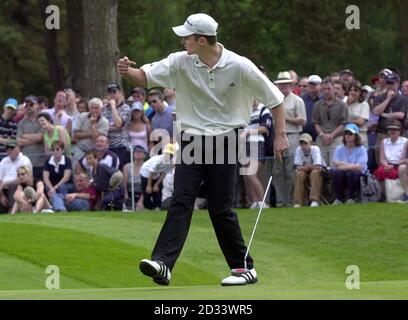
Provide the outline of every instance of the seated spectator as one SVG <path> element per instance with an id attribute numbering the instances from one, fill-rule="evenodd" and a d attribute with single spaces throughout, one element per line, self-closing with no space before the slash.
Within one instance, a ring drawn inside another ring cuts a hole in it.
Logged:
<path id="1" fill-rule="evenodd" d="M 123 168 L 123 176 L 124 196 L 125 204 L 128 208 L 132 208 L 132 183 L 133 185 L 134 197 L 134 201 L 136 210 L 143 210 L 144 208 L 143 204 L 142 187 L 142 182 L 140 172 L 140 170 L 144 162 L 145 158 L 148 153 L 146 149 L 143 146 L 137 145 L 133 147 L 133 179 L 132 176 L 131 163 L 126 164 Z"/>
<path id="2" fill-rule="evenodd" d="M 317 146 L 312 145 L 313 139 L 309 134 L 305 133 L 300 136 L 299 140 L 300 146 L 296 148 L 294 163 L 296 171 L 295 175 L 294 192 L 294 207 L 298 208 L 306 204 L 310 204 L 311 207 L 318 207 L 321 202 L 321 197 L 323 181 L 323 175 L 326 174 L 326 164 L 321 155 L 320 148 Z"/>
<path id="3" fill-rule="evenodd" d="M 169 143 L 164 147 L 163 154 L 154 156 L 152 157 L 144 163 L 140 170 L 142 180 L 143 202 L 146 209 L 154 210 L 159 210 L 161 206 L 161 194 L 162 182 L 166 174 L 172 170 L 174 161 L 175 148 L 174 145 Z"/>
<path id="4" fill-rule="evenodd" d="M 356 203 L 354 199 L 357 193 L 360 189 L 360 177 L 366 173 L 367 169 L 367 163 L 368 157 L 366 148 L 362 145 L 361 138 L 359 135 L 359 128 L 354 124 L 347 124 L 344 130 L 343 144 L 336 148 L 333 158 L 333 162 L 334 166 L 331 171 L 333 178 L 333 185 L 336 199 L 333 203 L 334 205 L 343 204 L 343 194 L 347 188 L 346 204 Z"/>
<path id="5" fill-rule="evenodd" d="M 44 148 L 45 153 L 48 155 L 52 153 L 52 146 L 54 142 L 62 142 L 64 152 L 69 155 L 71 146 L 71 139 L 69 133 L 62 126 L 58 125 L 54 125 L 51 116 L 47 113 L 44 112 L 37 115 L 37 120 L 42 130 L 43 130 Z"/>
<path id="6" fill-rule="evenodd" d="M 9 137 L 15 137 L 17 133 L 17 124 L 14 119 L 18 105 L 17 99 L 9 98 L 5 103 L 3 107 L 3 113 L 0 117 L 0 160 L 7 156 L 7 153 L 5 147 L 6 142 Z"/>
<path id="7" fill-rule="evenodd" d="M 348 122 L 356 124 L 359 128 L 360 132 L 360 136 L 365 147 L 368 148 L 368 142 L 366 122 L 370 119 L 370 108 L 368 103 L 364 99 L 362 92 L 362 88 L 360 82 L 353 81 L 349 89 L 348 97 L 346 102 L 348 114 Z"/>
<path id="8" fill-rule="evenodd" d="M 380 165 L 374 173 L 377 179 L 382 182 L 386 179 L 396 179 L 400 178 L 402 184 L 408 187 L 407 172 L 407 158 L 408 139 L 401 136 L 401 123 L 397 120 L 389 120 L 387 127 L 388 138 L 385 138 L 380 146 Z M 408 200 L 408 196 L 407 196 L 402 200 Z"/>
<path id="9" fill-rule="evenodd" d="M 14 214 L 18 212 L 30 212 L 34 213 L 43 212 L 41 213 L 53 212 L 51 205 L 48 200 L 45 194 L 45 190 L 44 183 L 40 180 L 35 181 L 31 171 L 30 167 L 26 166 L 20 166 L 17 171 L 18 181 L 18 185 L 16 190 L 14 194 L 14 204 L 11 211 L 11 214 Z"/>
<path id="10" fill-rule="evenodd" d="M 94 186 L 91 185 L 90 181 L 89 176 L 84 173 L 79 173 L 74 176 L 74 183 L 75 187 L 73 191 L 65 195 L 58 194 L 58 207 L 63 209 L 59 211 L 85 211 L 94 210 L 96 204 L 97 198 L 97 192 Z"/>
<path id="11" fill-rule="evenodd" d="M 132 103 L 131 114 L 131 118 L 130 122 L 127 127 L 128 140 L 131 145 L 137 145 L 142 146 L 146 150 L 150 150 L 152 146 L 150 144 L 150 137 L 152 130 L 152 128 L 143 111 L 143 106 L 139 101 Z"/>
<path id="12" fill-rule="evenodd" d="M 97 98 L 94 98 L 89 101 L 89 112 L 82 113 L 79 118 L 75 128 L 74 127 L 73 139 L 76 143 L 77 148 L 74 149 L 74 155 L 73 157 L 74 163 L 84 156 L 86 152 L 93 150 L 94 148 L 97 137 L 101 135 L 107 136 L 109 129 L 109 123 L 107 119 L 102 116 L 102 110 L 103 104 L 101 99 Z"/>
<path id="13" fill-rule="evenodd" d="M 123 206 L 124 196 L 123 187 L 120 183 L 116 188 L 112 189 L 110 184 L 112 176 L 118 172 L 120 172 L 118 169 L 110 167 L 104 164 L 99 163 L 98 156 L 95 151 L 89 151 L 86 155 L 86 159 L 88 163 L 92 168 L 93 184 L 99 194 L 97 195 L 100 200 L 100 204 L 99 208 L 103 210 L 111 209 L 112 210 L 122 210 Z"/>
<path id="14" fill-rule="evenodd" d="M 100 164 L 104 164 L 110 167 L 114 168 L 119 169 L 119 165 L 120 161 L 118 156 L 113 152 L 109 148 L 109 140 L 107 136 L 101 135 L 96 138 L 94 150 L 90 150 L 96 152 L 97 157 Z M 75 173 L 83 172 L 88 174 L 92 179 L 92 166 L 89 165 L 87 161 L 86 156 L 83 156 L 76 164 Z"/>
<path id="15" fill-rule="evenodd" d="M 163 180 L 162 196 L 161 203 L 161 209 L 164 210 L 168 210 L 170 206 L 170 204 L 174 190 L 174 180 L 175 168 L 173 167 L 171 171 L 166 174 Z"/>
<path id="16" fill-rule="evenodd" d="M 60 206 L 61 202 L 58 200 L 72 189 L 72 163 L 70 158 L 64 155 L 64 145 L 59 141 L 54 141 L 52 145 L 52 155 L 49 156 L 44 165 L 43 178 L 46 188 L 48 196 L 55 211 L 66 211 L 65 206 Z"/>
<path id="17" fill-rule="evenodd" d="M 17 175 L 17 169 L 22 166 L 30 167 L 30 173 L 32 170 L 32 164 L 29 158 L 21 153 L 19 147 L 15 138 L 8 138 L 6 145 L 6 149 L 8 156 L 1 160 L 0 165 L 0 213 L 7 213 L 9 209 L 13 207 L 14 201 L 14 194 L 16 189 L 19 182 Z"/>

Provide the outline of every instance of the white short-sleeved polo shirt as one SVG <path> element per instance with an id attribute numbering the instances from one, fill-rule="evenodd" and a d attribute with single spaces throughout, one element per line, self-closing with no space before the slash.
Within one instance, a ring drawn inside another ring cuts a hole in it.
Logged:
<path id="1" fill-rule="evenodd" d="M 211 68 L 200 61 L 198 54 L 188 55 L 185 51 L 171 54 L 163 60 L 142 66 L 147 78 L 148 87 L 170 87 L 176 89 L 177 109 L 177 119 L 181 125 L 181 130 L 194 134 L 214 135 L 226 133 L 234 129 L 247 126 L 250 120 L 250 116 L 254 98 L 270 108 L 278 106 L 283 102 L 284 97 L 280 90 L 248 59 L 238 55 L 222 47 L 222 54 L 217 64 Z"/>

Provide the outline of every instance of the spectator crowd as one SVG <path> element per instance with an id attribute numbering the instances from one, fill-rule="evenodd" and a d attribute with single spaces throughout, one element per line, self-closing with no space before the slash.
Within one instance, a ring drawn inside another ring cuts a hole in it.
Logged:
<path id="1" fill-rule="evenodd" d="M 113 83 L 106 86 L 106 96 L 85 100 L 71 88 L 58 91 L 51 104 L 46 96 L 29 95 L 20 101 L 14 98 L 5 99 L 0 122 L 0 213 L 85 211 L 94 210 L 154 210 L 167 209 L 173 192 L 173 182 L 178 144 L 174 138 L 177 134 L 176 91 L 171 88 L 157 89 L 133 88 L 127 96 L 119 84 Z M 378 201 L 385 201 L 389 192 L 395 193 L 397 187 L 400 191 L 396 201 L 408 202 L 408 159 L 407 155 L 408 137 L 408 80 L 402 81 L 396 70 L 385 68 L 372 78 L 369 85 L 360 83 L 351 70 L 346 69 L 323 78 L 316 74 L 300 77 L 293 70 L 283 71 L 271 80 L 283 93 L 289 148 L 280 161 L 273 156 L 273 118 L 268 108 L 257 101 L 247 108 L 252 110 L 248 126 L 241 131 L 241 141 L 245 141 L 245 160 L 239 166 L 249 171 L 241 177 L 237 169 L 236 207 L 261 208 L 265 190 L 265 176 L 273 175 L 273 185 L 266 206 L 291 207 L 349 204 L 366 201 L 365 195 L 361 193 L 368 181 L 375 181 L 381 186 Z M 206 188 L 211 188 L 204 181 L 195 208 L 205 207 Z"/>

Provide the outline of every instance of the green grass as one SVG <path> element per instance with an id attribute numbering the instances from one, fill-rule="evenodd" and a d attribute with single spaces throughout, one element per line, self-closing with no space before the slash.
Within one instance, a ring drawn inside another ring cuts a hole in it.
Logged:
<path id="1" fill-rule="evenodd" d="M 0 299 L 408 299 L 408 212 L 405 205 L 395 204 L 376 204 L 294 209 L 268 209 L 263 212 L 251 251 L 260 280 L 255 286 L 228 288 L 219 286 L 219 282 L 229 271 L 217 243 L 207 212 L 199 211 L 194 213 L 191 229 L 183 251 L 173 271 L 171 285 L 167 287 L 159 287 L 138 271 L 138 261 L 149 256 L 166 214 L 162 212 L 124 213 L 82 213 L 0 216 Z M 44 271 L 48 265 L 58 265 L 61 275 L 61 290 L 45 290 L 45 282 L 48 276 Z M 256 210 L 238 210 L 244 236 L 248 242 L 257 214 Z M 360 290 L 347 290 L 345 284 L 347 276 L 346 269 L 348 265 L 357 265 L 360 270 Z"/>

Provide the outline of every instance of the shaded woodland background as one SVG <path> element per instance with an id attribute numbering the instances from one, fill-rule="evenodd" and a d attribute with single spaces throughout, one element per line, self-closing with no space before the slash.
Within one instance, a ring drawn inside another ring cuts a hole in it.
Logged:
<path id="1" fill-rule="evenodd" d="M 182 24 L 188 15 L 197 12 L 205 12 L 213 16 L 219 23 L 219 41 L 228 48 L 251 59 L 256 63 L 265 66 L 272 80 L 280 70 L 294 69 L 300 75 L 318 74 L 322 76 L 347 68 L 351 69 L 359 79 L 366 83 L 383 67 L 392 67 L 398 70 L 404 79 L 408 79 L 408 20 L 404 17 L 408 12 L 408 0 L 371 1 L 315 0 L 210 0 L 206 1 L 190 0 L 167 1 L 163 0 L 141 1 L 137 0 L 0 0 L 0 98 L 3 102 L 9 96 L 20 98 L 32 93 L 52 97 L 56 90 L 65 87 L 72 87 L 85 96 L 100 96 L 105 93 L 106 84 L 120 80 L 116 72 L 115 61 L 125 54 L 140 65 L 160 59 L 175 51 L 183 50 L 179 38 L 171 31 L 171 26 Z M 59 6 L 61 15 L 61 30 L 47 30 L 45 26 L 45 8 L 50 4 Z M 360 30 L 349 30 L 345 29 L 346 7 L 351 4 L 359 6 L 361 15 Z M 129 89 L 129 85 L 124 83 L 125 89 Z"/>

